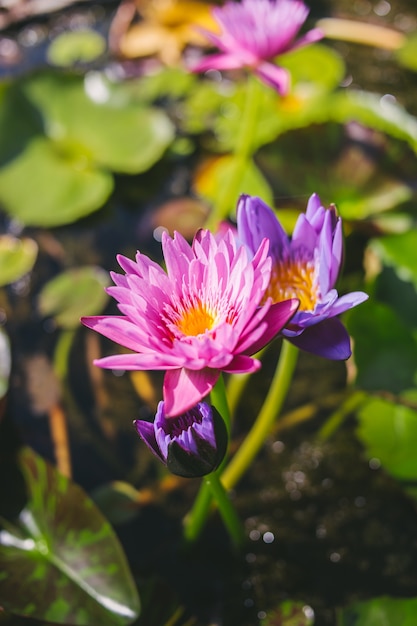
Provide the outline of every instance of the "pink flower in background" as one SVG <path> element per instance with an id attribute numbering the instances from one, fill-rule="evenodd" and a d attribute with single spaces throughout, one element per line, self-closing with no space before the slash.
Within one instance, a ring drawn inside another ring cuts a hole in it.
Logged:
<path id="1" fill-rule="evenodd" d="M 292 237 L 288 237 L 272 209 L 259 198 L 242 195 L 238 202 L 237 213 L 238 238 L 253 252 L 257 249 L 259 242 L 268 235 L 270 242 L 270 254 L 273 262 L 270 283 L 265 293 L 276 302 L 296 297 L 300 300 L 300 307 L 282 334 L 297 347 L 330 359 L 337 360 L 347 359 L 351 353 L 349 335 L 337 316 L 367 299 L 367 294 L 360 292 L 352 292 L 339 297 L 335 284 L 340 272 L 343 250 L 342 223 L 334 207 L 327 209 L 323 207 L 317 194 L 313 194 L 309 199 L 306 211 L 298 217 Z"/>
<path id="2" fill-rule="evenodd" d="M 252 256 L 243 245 L 238 247 L 231 231 L 218 239 L 207 230 L 201 230 L 190 245 L 178 232 L 172 238 L 164 232 L 162 242 L 166 272 L 156 263 L 138 252 L 135 262 L 119 254 L 118 261 L 126 275 L 111 273 L 115 285 L 106 290 L 117 300 L 122 316 L 95 316 L 82 318 L 83 324 L 131 350 L 131 354 L 119 354 L 95 360 L 95 364 L 105 368 L 127 370 L 166 370 L 163 389 L 165 415 L 174 416 L 187 412 L 211 391 L 221 372 L 241 373 L 257 371 L 261 363 L 250 356 L 262 348 L 285 326 L 298 307 L 298 300 L 292 299 L 275 304 L 269 299 L 260 307 L 270 280 L 271 266 L 267 240 L 262 241 Z"/>
<path id="3" fill-rule="evenodd" d="M 204 30 L 205 34 L 221 52 L 218 54 L 210 55 L 198 62 L 192 69 L 195 73 L 210 70 L 228 70 L 246 67 L 251 68 L 264 82 L 278 91 L 283 96 L 289 91 L 289 72 L 271 62 L 275 57 L 305 45 L 318 41 L 323 35 L 319 29 L 310 30 L 304 36 L 297 40 L 295 38 L 306 19 L 309 11 L 301 0 L 243 0 L 239 2 L 228 2 L 222 7 L 213 8 L 213 15 L 221 30 L 220 34 Z"/>

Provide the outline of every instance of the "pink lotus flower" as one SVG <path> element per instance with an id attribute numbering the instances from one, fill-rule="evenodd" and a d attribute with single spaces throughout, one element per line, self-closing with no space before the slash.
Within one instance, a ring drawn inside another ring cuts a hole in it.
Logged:
<path id="1" fill-rule="evenodd" d="M 261 363 L 250 356 L 267 344 L 286 324 L 298 308 L 298 300 L 292 299 L 273 305 L 270 298 L 260 307 L 270 279 L 271 260 L 268 254 L 268 240 L 263 240 L 253 255 L 249 255 L 245 247 L 237 245 L 232 233 L 228 232 L 218 240 L 207 230 L 201 230 L 190 246 L 178 232 L 172 238 L 164 232 L 162 244 L 167 271 L 138 251 L 135 262 L 119 254 L 118 261 L 126 275 L 111 273 L 115 286 L 106 289 L 118 302 L 122 316 L 99 316 L 82 318 L 82 323 L 132 351 L 132 354 L 120 354 L 95 360 L 95 364 L 105 368 L 129 370 L 166 370 L 163 389 L 165 414 L 169 416 L 181 415 L 193 407 L 211 391 L 221 372 L 241 373 L 257 371 Z"/>
<path id="2" fill-rule="evenodd" d="M 333 360 L 347 359 L 351 353 L 349 335 L 337 316 L 367 299 L 367 294 L 360 292 L 352 292 L 339 297 L 335 284 L 340 272 L 343 250 L 342 223 L 334 207 L 327 209 L 323 207 L 317 194 L 313 194 L 309 200 L 305 214 L 301 214 L 297 220 L 292 238 L 288 237 L 272 209 L 259 198 L 242 195 L 239 200 L 237 210 L 238 238 L 254 253 L 263 237 L 268 236 L 270 241 L 270 253 L 273 263 L 270 282 L 265 294 L 277 302 L 296 297 L 300 302 L 299 309 L 282 333 L 286 338 L 299 348 Z"/>
<path id="3" fill-rule="evenodd" d="M 308 15 L 308 9 L 301 0 L 241 0 L 241 2 L 228 2 L 222 7 L 214 8 L 212 12 L 221 30 L 221 35 L 205 30 L 205 34 L 221 52 L 207 57 L 200 61 L 191 69 L 195 72 L 203 72 L 211 69 L 228 70 L 246 67 L 251 68 L 265 83 L 274 88 L 283 96 L 289 91 L 289 74 L 287 70 L 270 62 L 275 57 L 300 47 L 317 41 L 323 37 L 323 33 L 318 29 L 311 30 L 295 42 L 296 36 Z"/>

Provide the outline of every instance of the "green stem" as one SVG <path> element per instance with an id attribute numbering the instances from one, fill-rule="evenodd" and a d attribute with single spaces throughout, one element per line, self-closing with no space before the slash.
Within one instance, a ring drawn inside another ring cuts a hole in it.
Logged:
<path id="1" fill-rule="evenodd" d="M 317 434 L 317 439 L 323 442 L 329 439 L 340 426 L 348 415 L 349 415 L 359 407 L 366 399 L 368 397 L 366 393 L 362 391 L 355 391 L 347 397 L 345 401 L 338 407 L 326 421 Z"/>
<path id="2" fill-rule="evenodd" d="M 228 217 L 231 209 L 235 204 L 240 193 L 244 191 L 241 186 L 247 164 L 253 153 L 254 136 L 258 122 L 259 114 L 260 99 L 262 92 L 258 79 L 254 76 L 248 75 L 246 92 L 244 95 L 244 103 L 242 115 L 240 122 L 240 128 L 233 154 L 234 158 L 231 162 L 230 175 L 221 188 L 213 210 L 206 224 L 206 228 L 216 230 L 219 222 Z"/>
<path id="3" fill-rule="evenodd" d="M 224 460 L 219 468 L 214 472 L 205 477 L 201 485 L 195 501 L 191 510 L 184 519 L 184 537 L 189 542 L 195 541 L 199 536 L 209 513 L 213 495 L 217 497 L 213 492 L 213 489 L 220 489 L 217 485 L 213 487 L 214 482 L 220 482 L 219 477 L 225 462 Z M 224 380 L 221 374 L 218 380 L 210 395 L 210 403 L 215 406 L 225 422 L 229 437 L 230 435 L 230 414 L 226 397 Z M 210 482 L 214 474 L 217 476 Z M 235 541 L 237 543 L 238 537 Z"/>
<path id="4" fill-rule="evenodd" d="M 227 529 L 237 549 L 242 546 L 244 541 L 244 533 L 242 524 L 230 499 L 223 485 L 217 472 L 214 472 L 205 477 L 205 484 L 210 490 L 214 500 L 218 507 L 220 514 Z"/>
<path id="5" fill-rule="evenodd" d="M 244 390 L 251 375 L 252 374 L 233 374 L 229 376 L 227 387 L 227 399 L 231 418 L 233 418 L 242 395 Z M 266 348 L 264 348 L 254 355 L 254 358 L 261 359 L 261 358 L 266 350 Z"/>
<path id="6" fill-rule="evenodd" d="M 247 469 L 261 448 L 273 425 L 277 415 L 281 410 L 291 382 L 297 361 L 298 349 L 289 342 L 284 340 L 282 346 L 279 361 L 269 390 L 260 412 L 253 426 L 240 447 L 222 474 L 222 483 L 227 490 L 233 488 Z"/>

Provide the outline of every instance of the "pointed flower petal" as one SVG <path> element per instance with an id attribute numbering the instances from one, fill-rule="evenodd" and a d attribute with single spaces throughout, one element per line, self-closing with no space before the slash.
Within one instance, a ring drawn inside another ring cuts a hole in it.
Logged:
<path id="1" fill-rule="evenodd" d="M 292 238 L 287 236 L 273 211 L 258 198 L 247 196 L 240 197 L 237 209 L 237 237 L 253 254 L 262 237 L 269 237 L 272 270 L 265 297 L 270 297 L 276 304 L 298 300 L 299 308 L 288 320 L 282 334 L 300 348 L 333 359 L 344 359 L 350 357 L 350 340 L 342 324 L 334 318 L 348 309 L 366 300 L 368 296 L 362 292 L 355 292 L 339 297 L 334 286 L 339 274 L 343 253 L 341 220 L 337 215 L 335 207 L 324 208 L 317 194 L 313 194 L 309 200 L 305 214 L 301 214 L 296 223 Z M 262 340 L 270 339 L 271 322 L 263 335 Z M 269 311 L 264 320 L 269 322 L 273 311 Z M 239 345 L 244 346 L 244 334 Z M 256 341 L 251 347 L 261 347 Z"/>

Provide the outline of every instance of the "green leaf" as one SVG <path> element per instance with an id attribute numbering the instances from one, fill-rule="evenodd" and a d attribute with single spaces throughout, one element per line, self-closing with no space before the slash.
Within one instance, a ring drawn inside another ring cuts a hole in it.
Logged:
<path id="1" fill-rule="evenodd" d="M 43 74 L 28 81 L 23 88 L 31 102 L 40 109 L 44 118 L 46 134 L 58 144 L 60 151 L 85 155 L 94 163 L 117 172 L 138 173 L 145 171 L 158 161 L 174 137 L 174 128 L 166 114 L 159 109 L 142 106 L 130 101 L 126 91 L 114 85 L 112 89 L 99 72 L 90 72 L 85 78 L 61 75 Z"/>
<path id="2" fill-rule="evenodd" d="M 408 327 L 390 307 L 370 299 L 365 303 L 347 313 L 344 318 L 348 329 L 354 340 L 355 349 L 354 353 L 357 370 L 357 384 L 367 390 L 384 390 L 398 393 L 415 385 L 417 369 L 417 341 L 412 332 Z"/>
<path id="3" fill-rule="evenodd" d="M 411 598 L 401 599 L 386 597 L 381 597 L 362 602 L 355 603 L 339 612 L 337 626 L 414 626 L 417 622 L 417 598 Z"/>
<path id="4" fill-rule="evenodd" d="M 388 236 L 373 241 L 371 244 L 372 249 L 377 253 L 386 264 L 393 266 L 397 274 L 402 280 L 412 282 L 417 290 L 417 265 L 416 261 L 417 239 L 417 229 L 412 229 L 407 232 L 401 234 Z"/>
<path id="5" fill-rule="evenodd" d="M 79 30 L 64 32 L 56 37 L 51 43 L 47 51 L 47 57 L 49 62 L 54 65 L 65 67 L 71 66 L 76 63 L 87 63 L 94 60 L 105 52 L 106 46 L 106 42 L 103 36 L 91 29 Z"/>
<path id="6" fill-rule="evenodd" d="M 57 325 L 68 329 L 78 327 L 81 315 L 92 315 L 101 313 L 108 299 L 105 289 L 110 283 L 108 273 L 98 267 L 91 266 L 67 270 L 45 284 L 39 295 L 38 305 L 42 316 L 53 316 Z"/>
<path id="7" fill-rule="evenodd" d="M 395 55 L 398 62 L 403 66 L 407 68 L 412 70 L 417 71 L 417 34 L 414 32 L 408 35 L 403 46 L 396 51 Z"/>
<path id="8" fill-rule="evenodd" d="M 34 240 L 27 238 L 19 239 L 9 235 L 0 235 L 0 286 L 2 286 L 16 281 L 31 270 L 37 258 L 38 246 Z"/>
<path id="9" fill-rule="evenodd" d="M 10 86 L 3 86 L 0 95 L 0 166 L 16 157 L 33 137 L 42 133 L 42 120 L 38 110 L 27 100 L 17 84 L 13 84 Z"/>
<path id="10" fill-rule="evenodd" d="M 358 422 L 357 435 L 365 447 L 368 458 L 378 458 L 385 470 L 397 479 L 402 479 L 412 481 L 417 485 L 417 457 L 415 452 L 417 445 L 417 405 L 413 408 L 405 403 L 403 404 L 381 398 L 371 398 L 360 406 L 357 416 Z"/>
<path id="11" fill-rule="evenodd" d="M 314 622 L 314 614 L 311 608 L 303 603 L 291 600 L 283 601 L 278 608 L 267 615 L 267 617 L 261 620 L 261 626 L 313 626 Z"/>
<path id="12" fill-rule="evenodd" d="M 314 44 L 294 51 L 280 57 L 279 64 L 289 70 L 291 75 L 291 79 L 295 91 L 299 88 L 316 90 L 318 87 L 328 92 L 338 87 L 344 76 L 345 70 L 345 65 L 341 56 L 333 50 L 326 46 L 319 44 Z"/>
<path id="13" fill-rule="evenodd" d="M 350 90 L 341 92 L 332 98 L 332 105 L 329 109 L 330 118 L 342 124 L 352 121 L 357 121 L 368 127 L 385 133 L 395 138 L 406 141 L 414 151 L 417 151 L 417 119 L 394 101 L 385 99 L 380 95 Z"/>
<path id="14" fill-rule="evenodd" d="M 139 598 L 123 551 L 110 525 L 83 491 L 60 474 L 30 449 L 24 449 L 20 455 L 20 465 L 26 479 L 29 497 L 28 503 L 14 523 L 3 521 L 3 528 L 0 532 L 0 604 L 6 611 L 38 619 L 77 626 L 96 626 L 101 623 L 110 626 L 121 626 L 131 623 L 139 614 Z"/>
<path id="15" fill-rule="evenodd" d="M 60 153 L 52 143 L 46 139 L 39 136 L 30 141 L 23 152 L 0 170 L 0 200 L 7 212 L 27 225 L 51 227 L 69 223 L 87 215 L 101 207 L 111 193 L 113 186 L 113 178 L 109 173 L 92 168 L 85 156 L 80 155 L 76 158 Z"/>

